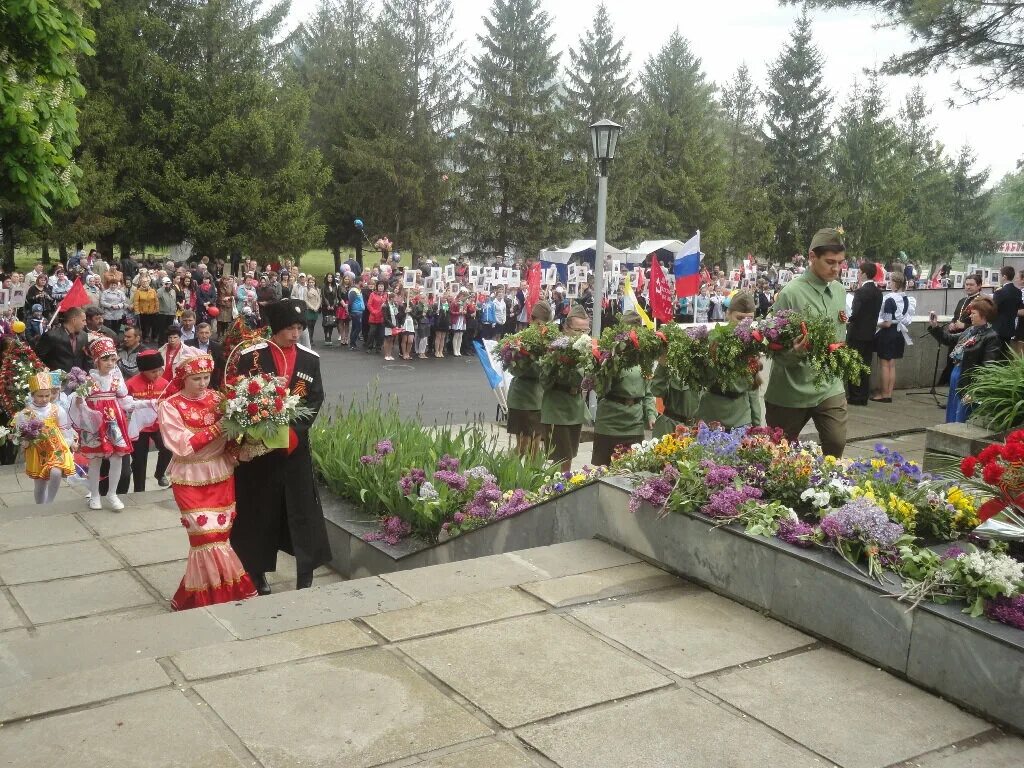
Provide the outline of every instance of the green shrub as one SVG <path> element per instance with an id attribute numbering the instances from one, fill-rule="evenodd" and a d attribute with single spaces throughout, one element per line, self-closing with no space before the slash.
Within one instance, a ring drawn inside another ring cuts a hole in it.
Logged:
<path id="1" fill-rule="evenodd" d="M 1017 354 L 1011 354 L 1008 360 L 986 364 L 972 371 L 971 383 L 966 387 L 965 392 L 974 404 L 971 420 L 996 432 L 1005 432 L 1024 424 L 1024 356 Z"/>
<path id="2" fill-rule="evenodd" d="M 546 462 L 542 456 L 523 461 L 514 452 L 500 446 L 497 438 L 485 434 L 477 424 L 423 427 L 418 413 L 409 419 L 401 416 L 396 398 L 380 399 L 372 392 L 364 401 L 353 400 L 347 406 L 324 409 L 311 430 L 311 448 L 315 467 L 329 489 L 338 496 L 360 505 L 368 518 L 396 515 L 409 522 L 414 531 L 424 532 L 441 524 L 417 519 L 415 511 L 398 486 L 399 479 L 410 469 L 418 468 L 432 473 L 439 459 L 447 454 L 458 459 L 463 470 L 480 465 L 487 468 L 503 491 L 521 488 L 532 492 L 544 483 Z M 381 454 L 376 447 L 381 440 L 390 441 L 395 451 Z M 365 462 L 362 457 L 376 457 L 374 462 Z"/>

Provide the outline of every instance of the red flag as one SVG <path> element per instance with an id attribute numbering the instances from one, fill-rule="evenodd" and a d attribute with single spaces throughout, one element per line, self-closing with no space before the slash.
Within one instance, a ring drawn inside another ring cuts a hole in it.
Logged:
<path id="1" fill-rule="evenodd" d="M 80 277 L 76 277 L 73 286 L 59 304 L 57 308 L 58 313 L 63 312 L 71 308 L 85 306 L 92 302 L 86 291 L 81 281 Z"/>
<path id="2" fill-rule="evenodd" d="M 653 317 L 662 322 L 671 322 L 673 318 L 672 296 L 669 284 L 659 260 L 655 255 L 651 262 L 649 294 L 649 308 Z"/>
<path id="3" fill-rule="evenodd" d="M 541 289 L 541 277 L 542 271 L 540 262 L 535 262 L 531 265 L 527 275 L 528 286 L 526 299 L 527 319 L 530 318 L 533 306 L 539 301 Z"/>

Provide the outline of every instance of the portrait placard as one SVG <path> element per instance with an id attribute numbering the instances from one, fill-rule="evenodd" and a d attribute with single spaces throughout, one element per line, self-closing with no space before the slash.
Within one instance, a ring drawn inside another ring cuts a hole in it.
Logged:
<path id="1" fill-rule="evenodd" d="M 436 292 L 436 279 L 432 276 L 425 278 L 423 284 L 424 292 L 428 295 L 434 295 Z"/>
<path id="2" fill-rule="evenodd" d="M 5 309 L 9 308 L 10 304 L 10 289 L 0 289 L 0 308 Z"/>
<path id="3" fill-rule="evenodd" d="M 419 280 L 420 274 L 420 270 L 406 270 L 403 274 L 403 288 L 410 289 L 416 286 Z"/>
<path id="4" fill-rule="evenodd" d="M 442 268 L 439 266 L 432 266 L 430 270 L 430 276 L 434 279 L 435 283 L 442 279 Z"/>
<path id="5" fill-rule="evenodd" d="M 611 271 L 616 274 L 619 274 L 621 271 L 621 260 L 612 260 L 612 267 Z"/>
<path id="6" fill-rule="evenodd" d="M 510 269 L 509 274 L 509 285 L 513 285 L 518 287 L 522 279 L 521 275 L 521 271 L 517 269 Z"/>
<path id="7" fill-rule="evenodd" d="M 489 283 L 493 283 L 495 279 L 496 275 L 496 269 L 493 267 L 484 267 L 483 273 L 485 277 Z"/>
<path id="8" fill-rule="evenodd" d="M 571 299 L 578 298 L 579 294 L 578 287 L 578 283 L 574 281 L 570 281 L 567 287 L 567 297 Z"/>
<path id="9" fill-rule="evenodd" d="M 14 286 L 10 289 L 10 295 L 9 306 L 16 309 L 25 306 L 27 288 L 22 285 Z"/>
<path id="10" fill-rule="evenodd" d="M 474 280 L 480 275 L 480 266 L 471 265 L 469 267 L 468 274 L 471 279 Z"/>
<path id="11" fill-rule="evenodd" d="M 965 272 L 950 272 L 949 276 L 950 280 L 950 287 L 958 289 L 963 289 L 966 276 Z"/>
<path id="12" fill-rule="evenodd" d="M 554 286 L 558 281 L 558 272 L 557 267 L 551 266 L 546 271 L 543 278 L 543 284 L 547 286 Z"/>
<path id="13" fill-rule="evenodd" d="M 449 264 L 444 266 L 444 279 L 448 282 L 453 282 L 455 279 L 455 264 Z"/>

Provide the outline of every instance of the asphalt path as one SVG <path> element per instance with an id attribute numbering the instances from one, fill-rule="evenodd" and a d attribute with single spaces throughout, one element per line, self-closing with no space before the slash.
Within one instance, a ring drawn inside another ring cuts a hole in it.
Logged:
<path id="1" fill-rule="evenodd" d="M 361 349 L 354 352 L 344 347 L 326 347 L 318 340 L 313 349 L 319 354 L 327 404 L 346 404 L 354 398 L 378 404 L 394 396 L 404 417 L 418 416 L 424 424 L 453 423 L 466 423 L 474 421 L 495 421 L 497 401 L 489 387 L 478 359 L 474 356 L 401 360 L 385 363 L 381 354 L 368 355 Z"/>

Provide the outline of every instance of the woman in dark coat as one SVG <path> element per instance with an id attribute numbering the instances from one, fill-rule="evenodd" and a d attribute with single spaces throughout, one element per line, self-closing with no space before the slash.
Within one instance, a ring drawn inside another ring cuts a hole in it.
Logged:
<path id="1" fill-rule="evenodd" d="M 933 312 L 930 321 L 929 332 L 942 343 L 954 346 L 950 356 L 955 365 L 950 377 L 950 386 L 946 412 L 946 423 L 966 423 L 973 405 L 964 401 L 963 394 L 974 372 L 982 365 L 1002 358 L 1002 344 L 996 331 L 991 324 L 997 316 L 995 304 L 990 298 L 981 296 L 973 299 L 969 308 L 970 326 L 961 333 L 950 334 L 944 326 L 940 326 Z"/>

